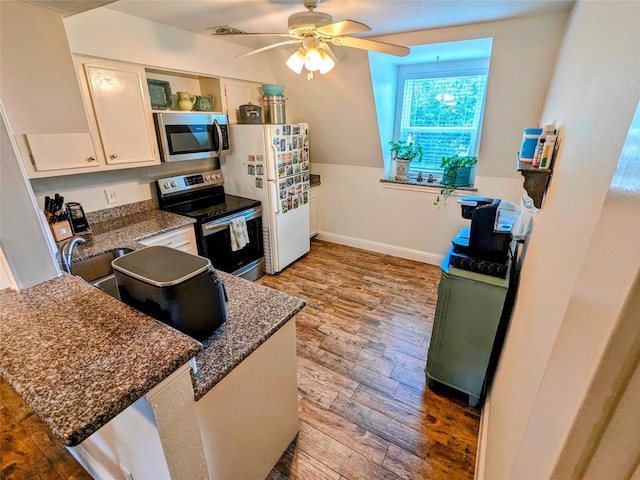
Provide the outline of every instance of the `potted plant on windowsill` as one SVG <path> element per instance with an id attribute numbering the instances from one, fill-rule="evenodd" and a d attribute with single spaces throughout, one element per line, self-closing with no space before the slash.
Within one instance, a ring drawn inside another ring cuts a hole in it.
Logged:
<path id="1" fill-rule="evenodd" d="M 405 142 L 403 141 L 393 141 L 389 143 L 391 146 L 390 150 L 393 160 L 395 160 L 395 180 L 405 181 L 408 180 L 409 163 L 416 158 L 421 163 L 423 156 L 422 146 L 412 142 L 410 138 Z"/>
<path id="2" fill-rule="evenodd" d="M 457 187 L 468 186 L 471 184 L 471 170 L 477 162 L 477 156 L 457 156 L 443 157 L 441 163 L 441 167 L 443 170 L 443 176 L 441 182 L 442 187 L 440 193 L 437 197 L 433 205 L 438 205 L 442 202 L 446 201 L 451 194 Z"/>

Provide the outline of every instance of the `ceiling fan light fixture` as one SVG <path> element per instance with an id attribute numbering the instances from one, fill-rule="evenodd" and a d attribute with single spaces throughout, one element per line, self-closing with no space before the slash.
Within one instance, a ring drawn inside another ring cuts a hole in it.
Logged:
<path id="1" fill-rule="evenodd" d="M 297 74 L 300 74 L 305 64 L 305 58 L 304 49 L 300 48 L 293 53 L 286 62 L 286 64 L 291 70 Z"/>
<path id="2" fill-rule="evenodd" d="M 333 60 L 323 49 L 319 49 L 319 50 L 322 60 L 321 67 L 320 65 L 319 71 L 321 74 L 325 74 L 332 70 L 334 68 L 335 64 Z"/>
<path id="3" fill-rule="evenodd" d="M 307 48 L 305 56 L 304 65 L 306 69 L 312 72 L 318 71 L 322 67 L 323 60 L 319 50 L 315 45 L 312 45 Z"/>

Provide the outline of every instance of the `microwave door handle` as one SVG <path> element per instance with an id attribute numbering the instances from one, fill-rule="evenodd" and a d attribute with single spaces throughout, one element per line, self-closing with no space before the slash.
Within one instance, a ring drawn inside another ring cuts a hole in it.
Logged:
<path id="1" fill-rule="evenodd" d="M 217 120 L 214 119 L 214 126 L 216 130 L 219 145 L 218 149 L 216 153 L 218 157 L 221 155 L 222 150 L 223 146 L 222 141 L 223 136 L 222 135 L 222 130 Z"/>

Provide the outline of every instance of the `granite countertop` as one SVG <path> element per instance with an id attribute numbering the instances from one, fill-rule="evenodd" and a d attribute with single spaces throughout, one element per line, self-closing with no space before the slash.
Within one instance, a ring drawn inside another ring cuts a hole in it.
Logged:
<path id="1" fill-rule="evenodd" d="M 185 363 L 202 348 L 198 342 L 122 303 L 76 277 L 64 275 L 21 291 L 7 289 L 0 291 L 0 335 L 2 339 L 0 372 L 36 413 L 67 446 L 75 446 L 138 399 Z"/>
<path id="2" fill-rule="evenodd" d="M 229 297 L 227 305 L 228 319 L 214 334 L 203 342 L 204 349 L 195 357 L 198 374 L 194 381 L 194 391 L 196 400 L 200 399 L 242 361 L 306 305 L 305 301 L 297 297 L 228 274 L 220 273 L 224 280 Z"/>
<path id="3" fill-rule="evenodd" d="M 198 373 L 193 379 L 195 400 L 199 400 L 240 363 L 305 306 L 304 300 L 220 271 L 229 296 L 227 321 L 209 338 L 201 343 L 130 307 L 76 277 L 66 274 L 21 291 L 0 290 L 0 373 L 66 446 L 76 446 L 195 356 Z M 156 210 L 145 205 L 134 206 L 141 211 L 119 210 L 120 216 L 109 217 L 113 212 L 100 212 L 100 221 L 90 219 L 93 232 L 90 241 L 78 246 L 76 259 L 86 258 L 119 247 L 144 248 L 136 241 L 194 223 L 192 219 Z"/>
<path id="4" fill-rule="evenodd" d="M 195 219 L 156 209 L 152 201 L 148 200 L 118 207 L 89 213 L 87 215 L 93 233 L 81 234 L 88 242 L 77 245 L 74 251 L 73 260 L 78 261 L 97 255 L 116 248 L 129 248 L 136 250 L 144 247 L 139 241 L 186 226 L 196 223 Z"/>

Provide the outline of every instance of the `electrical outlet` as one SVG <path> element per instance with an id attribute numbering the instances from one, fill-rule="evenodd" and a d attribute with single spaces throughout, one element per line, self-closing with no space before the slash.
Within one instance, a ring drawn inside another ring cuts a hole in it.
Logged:
<path id="1" fill-rule="evenodd" d="M 115 190 L 114 188 L 108 188 L 104 190 L 104 191 L 107 203 L 109 204 L 113 204 L 117 202 Z"/>

